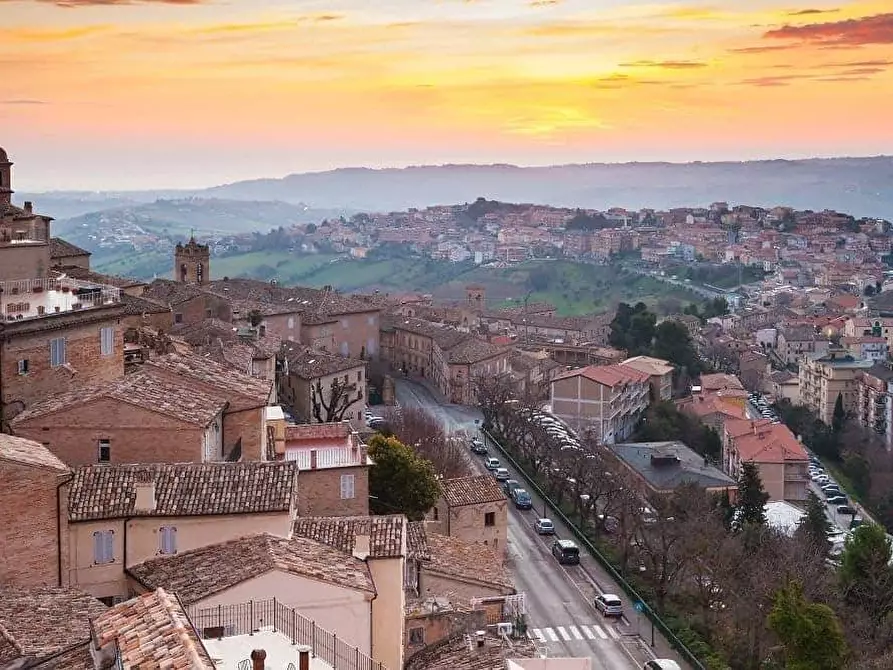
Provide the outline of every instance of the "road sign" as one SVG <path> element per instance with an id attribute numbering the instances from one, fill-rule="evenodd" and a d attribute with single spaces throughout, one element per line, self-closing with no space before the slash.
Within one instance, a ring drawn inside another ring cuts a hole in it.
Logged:
<path id="1" fill-rule="evenodd" d="M 635 610 L 640 613 L 644 611 L 645 607 L 644 603 L 640 601 L 637 601 L 634 606 Z"/>

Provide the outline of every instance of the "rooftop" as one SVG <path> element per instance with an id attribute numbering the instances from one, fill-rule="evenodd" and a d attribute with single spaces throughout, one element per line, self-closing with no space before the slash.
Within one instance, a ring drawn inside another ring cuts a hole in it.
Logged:
<path id="1" fill-rule="evenodd" d="M 734 447 L 742 461 L 751 461 L 759 463 L 773 463 L 780 464 L 790 461 L 807 462 L 807 454 L 803 446 L 787 426 L 780 424 L 771 424 L 767 425 L 752 421 L 752 430 L 737 434 L 734 438 Z"/>
<path id="2" fill-rule="evenodd" d="M 700 384 L 702 391 L 733 390 L 745 390 L 741 382 L 735 375 L 723 373 L 710 374 L 702 375 L 700 379 Z"/>
<path id="3" fill-rule="evenodd" d="M 358 548 L 357 536 L 365 536 L 369 538 L 369 558 L 395 558 L 405 556 L 407 552 L 406 545 L 406 517 L 402 515 L 383 515 L 377 516 L 332 517 L 300 517 L 295 520 L 293 528 L 293 535 L 315 540 L 336 548 L 346 553 L 352 553 Z"/>
<path id="4" fill-rule="evenodd" d="M 723 488 L 736 486 L 736 481 L 717 468 L 708 464 L 704 458 L 680 441 L 661 442 L 629 443 L 606 445 L 622 462 L 639 475 L 656 491 L 669 491 L 687 483 L 693 483 L 706 488 Z"/>
<path id="5" fill-rule="evenodd" d="M 6 434 L 0 432 L 0 459 L 28 466 L 46 468 L 69 473 L 69 468 L 45 447 L 40 443 L 27 439 Z"/>
<path id="6" fill-rule="evenodd" d="M 306 380 L 312 380 L 331 375 L 367 367 L 366 362 L 362 360 L 349 358 L 307 347 L 302 345 L 289 342 L 284 342 L 281 349 L 283 356 L 287 359 L 289 373 Z"/>
<path id="7" fill-rule="evenodd" d="M 511 645 L 489 631 L 484 638 L 484 646 L 480 648 L 475 647 L 474 635 L 460 633 L 428 647 L 411 657 L 405 664 L 406 670 L 505 670 L 507 659 L 532 658 L 538 656 L 536 645 L 529 639 L 513 639 Z"/>
<path id="8" fill-rule="evenodd" d="M 407 522 L 407 558 L 423 561 L 430 560 L 430 552 L 427 537 L 426 529 L 424 521 Z"/>
<path id="9" fill-rule="evenodd" d="M 502 588 L 508 592 L 514 592 L 514 583 L 500 555 L 481 543 L 471 542 L 437 533 L 426 533 L 431 560 L 425 562 L 423 570 L 468 582 Z"/>
<path id="10" fill-rule="evenodd" d="M 7 322 L 49 317 L 58 314 L 118 305 L 121 301 L 121 291 L 118 287 L 70 278 L 38 278 L 0 282 L 0 318 Z"/>
<path id="11" fill-rule="evenodd" d="M 263 649 L 266 653 L 265 667 L 271 670 L 285 670 L 291 664 L 298 669 L 298 652 L 301 647 L 292 643 L 291 639 L 282 633 L 268 628 L 263 628 L 253 633 L 204 640 L 204 644 L 214 661 L 216 670 L 242 670 L 241 663 L 250 659 L 251 652 L 256 649 Z M 334 666 L 315 655 L 310 654 L 309 670 L 334 670 Z"/>
<path id="12" fill-rule="evenodd" d="M 665 360 L 647 356 L 636 356 L 625 360 L 622 364 L 626 366 L 631 367 L 641 372 L 644 372 L 650 375 L 659 376 L 665 375 L 674 372 L 674 367 Z"/>
<path id="13" fill-rule="evenodd" d="M 50 256 L 53 260 L 61 258 L 80 256 L 90 257 L 92 253 L 69 242 L 59 237 L 50 237 Z"/>
<path id="14" fill-rule="evenodd" d="M 61 266 L 53 271 L 53 275 L 60 277 L 66 276 L 74 279 L 101 284 L 105 284 L 122 289 L 141 287 L 147 285 L 143 281 L 127 277 L 122 277 L 100 273 L 89 269 L 78 266 Z"/>
<path id="15" fill-rule="evenodd" d="M 277 306 L 279 313 L 300 312 L 305 314 L 303 321 L 310 323 L 315 321 L 326 322 L 338 316 L 355 313 L 378 312 L 379 308 L 360 299 L 345 295 L 331 289 L 320 289 L 304 287 L 284 287 L 264 281 L 239 278 L 213 281 L 207 285 L 207 290 L 221 296 L 263 306 Z"/>
<path id="16" fill-rule="evenodd" d="M 358 435 L 346 420 L 338 423 L 286 425 L 285 438 L 286 459 L 297 463 L 300 470 L 307 470 L 346 467 L 369 466 L 373 464 L 372 460 L 368 457 L 366 445 L 362 443 Z"/>
<path id="17" fill-rule="evenodd" d="M 79 468 L 75 471 L 69 496 L 69 520 L 73 522 L 139 516 L 194 516 L 224 514 L 248 514 L 290 511 L 296 493 L 297 469 L 295 463 L 246 461 L 238 463 L 195 463 L 173 464 L 96 465 Z M 155 510 L 148 511 L 136 510 L 136 483 L 141 480 L 153 482 L 155 487 Z"/>
<path id="18" fill-rule="evenodd" d="M 147 588 L 164 588 L 176 593 L 186 604 L 190 604 L 272 571 L 278 571 L 350 589 L 373 593 L 375 589 L 369 569 L 365 562 L 328 545 L 301 537 L 283 538 L 268 534 L 257 534 L 169 556 L 155 558 L 130 567 L 127 571 Z"/>
<path id="19" fill-rule="evenodd" d="M 442 483 L 443 495 L 447 503 L 451 507 L 499 502 L 505 502 L 505 496 L 495 479 L 489 475 L 479 475 L 444 480 Z"/>
<path id="20" fill-rule="evenodd" d="M 648 382 L 650 375 L 632 367 L 616 364 L 609 365 L 593 365 L 569 371 L 557 376 L 554 381 L 580 376 L 608 387 L 637 382 Z"/>

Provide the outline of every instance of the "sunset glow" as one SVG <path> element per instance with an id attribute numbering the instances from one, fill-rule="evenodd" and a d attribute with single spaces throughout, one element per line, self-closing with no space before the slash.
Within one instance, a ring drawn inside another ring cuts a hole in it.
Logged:
<path id="1" fill-rule="evenodd" d="M 358 0 L 267 0 L 116 2 L 112 0 L 0 1 L 0 142 L 16 162 L 19 188 L 112 188 L 190 186 L 350 165 L 382 166 L 447 162 L 511 162 L 523 164 L 641 160 L 703 160 L 816 155 L 873 155 L 893 151 L 893 22 L 889 1 L 763 0 L 687 4 L 625 0 L 384 0 L 372 3 Z"/>

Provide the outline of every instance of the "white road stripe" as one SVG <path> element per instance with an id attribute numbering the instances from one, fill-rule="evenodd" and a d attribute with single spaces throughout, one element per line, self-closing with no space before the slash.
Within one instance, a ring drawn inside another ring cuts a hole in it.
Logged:
<path id="1" fill-rule="evenodd" d="M 582 640 L 583 638 L 582 634 L 580 632 L 576 626 L 569 626 L 570 633 L 574 636 L 574 638 L 578 640 Z"/>
<path id="2" fill-rule="evenodd" d="M 607 626 L 608 630 L 608 631 L 614 639 L 620 639 L 621 635 L 616 629 L 614 626 Z"/>
<path id="3" fill-rule="evenodd" d="M 545 632 L 550 639 L 552 641 L 557 642 L 559 638 L 555 631 L 550 627 L 549 627 L 545 629 Z"/>
<path id="4" fill-rule="evenodd" d="M 570 635 L 568 633 L 564 627 L 558 626 L 560 627 L 557 627 L 558 632 L 565 641 L 570 641 L 571 639 Z"/>
<path id="5" fill-rule="evenodd" d="M 595 636 L 588 626 L 582 625 L 581 624 L 580 628 L 588 640 L 594 640 Z"/>
<path id="6" fill-rule="evenodd" d="M 597 634 L 603 639 L 607 639 L 609 637 L 608 636 L 604 631 L 601 626 L 597 625 L 594 624 L 593 627 Z"/>
<path id="7" fill-rule="evenodd" d="M 539 629 L 533 629 L 533 633 L 539 641 L 545 641 L 545 638 L 542 631 Z"/>

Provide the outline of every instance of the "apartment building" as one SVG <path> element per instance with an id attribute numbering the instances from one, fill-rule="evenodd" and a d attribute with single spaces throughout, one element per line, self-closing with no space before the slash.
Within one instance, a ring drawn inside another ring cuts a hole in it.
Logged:
<path id="1" fill-rule="evenodd" d="M 625 360 L 622 364 L 649 375 L 650 393 L 655 402 L 671 399 L 673 394 L 673 376 L 674 368 L 668 361 L 648 356 L 637 356 Z"/>
<path id="2" fill-rule="evenodd" d="M 803 446 L 790 430 L 782 424 L 773 424 L 767 420 L 744 420 L 728 420 L 723 427 L 723 468 L 731 477 L 738 479 L 742 463 L 751 462 L 757 466 L 764 489 L 769 495 L 771 500 L 797 502 L 805 502 L 809 491 L 808 456 Z"/>
<path id="3" fill-rule="evenodd" d="M 884 337 L 876 336 L 865 336 L 849 337 L 845 336 L 840 338 L 840 344 L 855 358 L 869 360 L 875 362 L 883 363 L 888 360 L 889 346 L 887 341 Z"/>
<path id="4" fill-rule="evenodd" d="M 553 413 L 580 432 L 588 431 L 602 443 L 610 444 L 627 439 L 632 433 L 638 421 L 649 405 L 650 374 L 621 365 L 591 366 L 567 372 L 557 377 L 551 384 L 551 403 Z"/>
<path id="5" fill-rule="evenodd" d="M 830 345 L 827 339 L 816 332 L 812 326 L 792 326 L 781 328 L 778 333 L 775 353 L 784 365 L 798 365 L 805 356 L 817 353 L 821 354 L 827 351 Z"/>
<path id="6" fill-rule="evenodd" d="M 833 420 L 834 408 L 838 397 L 841 397 L 844 410 L 852 415 L 856 412 L 859 389 L 857 378 L 860 372 L 870 369 L 874 362 L 855 358 L 845 349 L 835 346 L 823 354 L 815 354 L 805 357 L 800 366 L 799 373 L 801 402 L 815 412 L 819 419 L 830 425 Z"/>
<path id="7" fill-rule="evenodd" d="M 888 449 L 893 447 L 893 370 L 886 364 L 876 363 L 871 367 L 858 373 L 856 378 L 858 391 L 856 408 L 853 414 L 856 421 L 864 428 L 875 432 L 884 440 Z"/>

